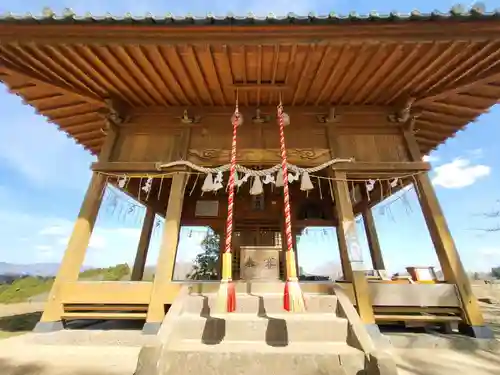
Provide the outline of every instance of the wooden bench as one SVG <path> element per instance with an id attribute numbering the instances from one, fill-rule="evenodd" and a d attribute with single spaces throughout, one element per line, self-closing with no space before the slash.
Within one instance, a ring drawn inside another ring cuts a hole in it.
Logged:
<path id="1" fill-rule="evenodd" d="M 461 311 L 460 307 L 432 307 L 410 306 L 373 306 L 374 313 L 377 314 L 433 314 L 449 314 L 460 315 Z"/>
<path id="2" fill-rule="evenodd" d="M 141 320 L 146 319 L 148 309 L 148 305 L 144 304 L 63 304 L 64 311 L 61 319 L 68 320 L 84 319 L 95 320 L 110 320 L 114 319 L 137 320 Z"/>
<path id="3" fill-rule="evenodd" d="M 375 314 L 375 320 L 378 322 L 423 322 L 430 323 L 434 322 L 438 323 L 449 322 L 458 322 L 462 320 L 460 316 L 444 315 L 399 315 L 391 314 L 387 315 Z"/>

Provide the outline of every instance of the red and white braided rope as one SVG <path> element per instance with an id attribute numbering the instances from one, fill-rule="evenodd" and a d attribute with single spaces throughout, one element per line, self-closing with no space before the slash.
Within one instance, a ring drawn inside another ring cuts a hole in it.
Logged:
<path id="1" fill-rule="evenodd" d="M 278 107 L 279 132 L 280 138 L 281 164 L 283 175 L 284 203 L 285 227 L 285 233 L 286 239 L 287 251 L 293 251 L 293 242 L 292 237 L 291 218 L 290 203 L 289 190 L 287 160 L 287 156 L 285 142 L 284 127 L 283 108 L 281 104 Z"/>
<path id="2" fill-rule="evenodd" d="M 228 186 L 228 208 L 226 226 L 226 233 L 224 253 L 230 253 L 231 251 L 233 228 L 233 215 L 234 195 L 236 164 L 237 138 L 237 129 L 239 124 L 240 114 L 236 106 L 235 115 L 233 118 L 233 130 L 232 143 L 230 165 L 230 170 Z"/>

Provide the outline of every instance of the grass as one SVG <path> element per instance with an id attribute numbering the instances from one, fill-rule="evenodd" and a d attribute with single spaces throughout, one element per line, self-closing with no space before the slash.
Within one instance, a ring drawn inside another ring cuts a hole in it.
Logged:
<path id="1" fill-rule="evenodd" d="M 120 264 L 113 267 L 105 268 L 101 268 L 91 269 L 80 273 L 79 280 L 90 280 L 95 279 L 105 281 L 116 281 L 123 280 L 126 276 L 130 275 L 131 270 L 127 264 Z"/>
<path id="2" fill-rule="evenodd" d="M 0 285 L 0 304 L 13 304 L 26 302 L 33 298 L 44 294 L 49 293 L 54 281 L 54 277 L 46 278 L 29 276 L 17 279 L 11 284 L 4 284 Z M 41 316 L 41 312 L 28 313 L 10 316 L 0 317 L 0 339 L 4 339 L 10 337 L 23 334 L 32 331 Z M 130 267 L 126 264 L 121 264 L 113 267 L 87 270 L 80 274 L 79 280 L 119 281 L 127 278 L 130 274 Z"/>
<path id="3" fill-rule="evenodd" d="M 10 316 L 0 317 L 0 339 L 2 339 L 10 337 L 27 333 L 33 330 L 33 329 L 39 320 L 41 316 L 41 312 L 31 312 L 33 313 L 28 313 Z"/>
<path id="4" fill-rule="evenodd" d="M 30 298 L 41 294 L 49 292 L 52 286 L 54 279 L 52 278 L 24 277 L 14 281 L 11 285 L 2 285 L 0 288 L 0 304 L 9 304 L 25 302 Z"/>
<path id="5" fill-rule="evenodd" d="M 32 298 L 49 292 L 54 282 L 54 278 L 47 278 L 28 276 L 16 280 L 11 284 L 6 284 L 0 285 L 0 304 L 11 304 L 23 302 L 26 302 Z M 80 274 L 79 280 L 117 281 L 122 280 L 130 274 L 130 267 L 126 264 L 120 264 L 113 267 L 87 270 Z"/>

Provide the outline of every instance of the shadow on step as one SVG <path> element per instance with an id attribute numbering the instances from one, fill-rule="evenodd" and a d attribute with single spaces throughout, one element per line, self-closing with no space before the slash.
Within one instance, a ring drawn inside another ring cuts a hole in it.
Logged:
<path id="1" fill-rule="evenodd" d="M 206 319 L 206 322 L 203 330 L 202 337 L 202 343 L 208 345 L 215 345 L 220 344 L 223 340 L 226 334 L 226 323 L 224 319 L 216 318 L 211 316 L 211 310 L 209 304 L 208 297 L 204 296 L 203 299 L 203 304 L 200 316 Z"/>
<path id="2" fill-rule="evenodd" d="M 283 347 L 287 346 L 289 342 L 287 325 L 285 319 L 280 319 L 269 317 L 265 308 L 264 299 L 262 296 L 258 296 L 259 303 L 258 306 L 258 317 L 264 318 L 268 320 L 268 324 L 266 330 L 266 336 L 265 338 L 267 345 L 275 347 Z"/>
<path id="3" fill-rule="evenodd" d="M 270 317 L 267 314 L 264 302 L 264 298 L 262 296 L 258 296 L 258 317 L 268 320 L 268 323 L 266 328 L 265 341 L 267 345 L 275 347 L 283 347 L 288 346 L 289 341 L 287 324 L 285 319 L 281 319 Z M 203 331 L 201 340 L 204 345 L 216 345 L 221 343 L 224 339 L 226 335 L 226 321 L 227 320 L 211 316 L 211 309 L 210 309 L 208 297 L 204 297 L 200 316 L 206 319 L 205 325 Z"/>

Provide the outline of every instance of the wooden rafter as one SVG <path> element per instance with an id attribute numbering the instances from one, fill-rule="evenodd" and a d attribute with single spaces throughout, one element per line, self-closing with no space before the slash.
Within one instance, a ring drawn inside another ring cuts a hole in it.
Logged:
<path id="1" fill-rule="evenodd" d="M 447 97 L 453 94 L 457 94 L 468 90 L 469 89 L 486 85 L 500 80 L 500 69 L 495 63 L 495 66 L 479 76 L 462 80 L 458 82 L 454 85 L 443 90 L 430 93 L 426 96 L 417 100 L 413 105 L 419 106 L 423 105 L 427 103 L 439 100 Z"/>
<path id="2" fill-rule="evenodd" d="M 101 143 L 76 132 L 95 132 L 100 130 L 110 112 L 105 99 L 108 94 L 126 104 L 132 116 L 159 116 L 155 126 L 175 126 L 198 127 L 217 120 L 211 117 L 232 116 L 236 90 L 240 91 L 240 109 L 248 120 L 258 107 L 263 114 L 275 116 L 280 91 L 287 112 L 294 123 L 305 121 L 319 128 L 334 128 L 339 134 L 344 132 L 392 134 L 392 128 L 400 123 L 389 124 L 386 119 L 397 110 L 395 104 L 410 96 L 416 98 L 411 115 L 419 116 L 416 122 L 417 137 L 425 154 L 489 108 L 500 95 L 500 87 L 495 86 L 498 55 L 495 46 L 500 43 L 493 36 L 487 40 L 474 41 L 451 37 L 432 43 L 416 37 L 416 28 L 402 27 L 405 32 L 404 38 L 381 27 L 375 28 L 390 39 L 368 37 L 366 33 L 348 40 L 343 37 L 333 40 L 332 35 L 338 35 L 335 26 L 296 28 L 285 36 L 282 28 L 238 29 L 239 36 L 226 43 L 233 35 L 226 34 L 221 40 L 197 39 L 191 27 L 189 33 L 180 28 L 177 35 L 162 29 L 169 36 L 160 43 L 146 28 L 134 28 L 136 37 L 145 42 L 134 44 L 134 37 L 122 39 L 130 30 L 117 31 L 107 27 L 93 31 L 97 39 L 87 45 L 83 39 L 47 45 L 31 42 L 9 43 L 9 39 L 3 39 L 0 24 L 0 78 L 12 90 L 44 115 L 95 152 Z M 186 125 L 176 120 L 187 109 L 190 116 L 201 116 L 201 122 Z M 335 108 L 335 122 L 318 123 L 317 116 L 329 116 L 330 108 Z M 359 29 L 341 26 L 342 35 L 357 34 Z M 354 110 L 358 116 L 345 127 L 345 116 L 351 116 Z M 265 39 L 250 41 L 249 35 L 255 32 Z M 268 44 L 275 38 L 286 37 L 288 42 Z M 101 36 L 113 39 L 114 43 L 98 40 Z M 164 41 L 175 37 L 181 38 L 170 44 Z M 422 29 L 419 37 L 432 35 Z M 421 98 L 426 90 L 432 98 Z M 50 25 L 42 30 L 48 37 Z M 88 33 L 77 31 L 72 37 Z M 395 41 L 400 37 L 405 40 L 405 44 Z M 159 117 L 171 117 L 168 122 Z M 460 50 L 460 57 L 453 54 Z M 211 29 L 211 33 L 222 34 Z"/>
<path id="3" fill-rule="evenodd" d="M 63 93 L 67 94 L 71 94 L 77 96 L 86 101 L 100 106 L 104 106 L 104 100 L 89 93 L 85 93 L 78 90 L 69 86 L 56 82 L 48 82 L 43 78 L 38 75 L 34 72 L 23 71 L 17 67 L 0 57 L 0 69 L 5 71 L 9 74 L 16 75 L 20 76 L 29 81 L 35 84 L 44 86 L 55 89 Z"/>

